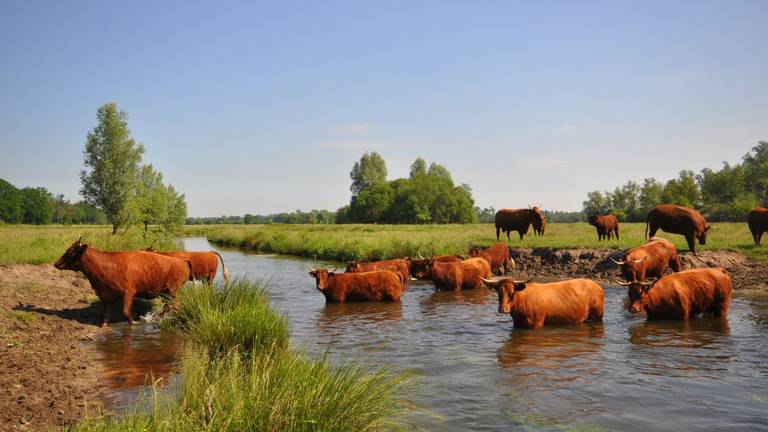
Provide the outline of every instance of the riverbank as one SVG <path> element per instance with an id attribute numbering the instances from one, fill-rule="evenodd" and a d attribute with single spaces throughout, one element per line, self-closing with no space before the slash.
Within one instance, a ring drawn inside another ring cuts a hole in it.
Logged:
<path id="1" fill-rule="evenodd" d="M 57 271 L 50 265 L 0 265 L 0 377 L 0 430 L 43 430 L 73 424 L 99 412 L 99 376 L 93 351 L 86 346 L 93 342 L 95 333 L 100 331 L 101 306 L 91 304 L 96 299 L 87 280 L 77 273 Z"/>

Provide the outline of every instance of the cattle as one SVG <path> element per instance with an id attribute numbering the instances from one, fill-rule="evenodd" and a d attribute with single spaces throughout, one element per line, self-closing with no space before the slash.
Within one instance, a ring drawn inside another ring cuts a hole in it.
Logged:
<path id="1" fill-rule="evenodd" d="M 695 249 L 695 240 L 698 240 L 700 245 L 705 245 L 708 231 L 714 228 L 707 224 L 701 213 L 696 210 L 672 204 L 665 204 L 656 206 L 648 212 L 646 224 L 646 238 L 655 236 L 658 229 L 671 233 L 678 234 L 685 236 L 690 251 L 697 255 Z"/>
<path id="2" fill-rule="evenodd" d="M 56 269 L 80 271 L 86 276 L 95 292 L 105 307 L 102 327 L 108 327 L 110 306 L 123 299 L 123 313 L 131 324 L 137 323 L 132 316 L 132 307 L 134 298 L 152 298 L 164 294 L 174 300 L 177 291 L 192 275 L 192 262 L 145 251 L 121 252 L 104 252 L 83 243 L 78 238 L 54 264 Z"/>
<path id="3" fill-rule="evenodd" d="M 515 267 L 514 261 L 510 258 L 509 249 L 505 243 L 501 242 L 486 248 L 476 246 L 469 249 L 468 255 L 471 257 L 477 257 L 485 259 L 490 265 L 492 273 L 495 273 L 500 270 L 504 270 L 502 274 L 507 274 L 509 270 Z"/>
<path id="4" fill-rule="evenodd" d="M 611 258 L 613 262 L 621 267 L 622 276 L 629 282 L 636 281 L 645 281 L 650 277 L 661 278 L 670 267 L 674 272 L 678 272 L 682 270 L 682 266 L 677 249 L 672 243 L 665 239 L 653 237 L 646 243 L 642 245 L 631 249 L 625 253 L 621 261 L 618 261 Z"/>
<path id="5" fill-rule="evenodd" d="M 619 240 L 619 226 L 618 219 L 613 215 L 594 215 L 589 217 L 588 222 L 591 225 L 595 227 L 597 232 L 599 241 L 606 240 L 610 240 L 612 234 L 615 234 L 616 240 Z"/>
<path id="6" fill-rule="evenodd" d="M 403 288 L 404 279 L 401 274 L 388 270 L 380 270 L 358 273 L 335 273 L 335 269 L 330 271 L 326 269 L 314 269 L 310 267 L 309 275 L 315 278 L 317 289 L 323 293 L 327 302 L 366 301 L 399 301 Z"/>
<path id="7" fill-rule="evenodd" d="M 768 231 L 768 208 L 759 207 L 750 211 L 748 215 L 748 225 L 754 240 L 756 246 L 760 245 L 762 234 Z"/>
<path id="8" fill-rule="evenodd" d="M 547 219 L 546 217 L 543 213 L 540 221 L 538 221 L 534 220 L 533 225 L 534 233 L 539 236 L 543 236 L 545 233 L 546 228 L 547 224 Z"/>
<path id="9" fill-rule="evenodd" d="M 407 259 L 392 259 L 390 260 L 386 260 L 370 262 L 363 262 L 353 261 L 349 262 L 346 268 L 346 273 L 355 273 L 368 272 L 376 270 L 389 270 L 398 273 L 402 276 L 404 287 L 406 286 L 410 278 L 409 265 Z"/>
<path id="10" fill-rule="evenodd" d="M 464 289 L 474 289 L 482 286 L 482 278 L 487 278 L 491 276 L 491 268 L 489 262 L 482 258 L 470 258 L 460 262 L 438 262 L 432 259 L 429 266 L 431 278 L 437 290 L 450 291 L 448 290 L 458 291 Z"/>
<path id="11" fill-rule="evenodd" d="M 189 260 L 192 264 L 192 273 L 191 277 L 206 282 L 213 281 L 218 270 L 218 261 L 221 260 L 223 277 L 225 281 L 229 281 L 229 273 L 224 263 L 223 257 L 217 251 L 199 252 L 171 251 L 162 252 L 150 246 L 145 251 L 157 253 L 166 256 L 174 257 L 184 260 Z"/>
<path id="12" fill-rule="evenodd" d="M 727 315 L 732 293 L 732 281 L 723 268 L 699 268 L 671 274 L 654 281 L 636 282 L 619 282 L 620 285 L 628 286 L 632 289 L 638 290 L 641 294 L 638 299 L 628 305 L 631 312 L 638 312 L 644 309 L 649 320 L 668 319 L 687 320 L 699 314 L 711 315 L 722 317 Z"/>
<path id="13" fill-rule="evenodd" d="M 429 259 L 420 256 L 419 259 L 407 259 L 411 277 L 418 279 L 431 279 L 430 270 L 430 261 L 433 260 L 436 262 L 462 262 L 463 257 L 456 255 L 445 255 L 443 256 L 435 256 Z"/>
<path id="14" fill-rule="evenodd" d="M 528 233 L 529 228 L 531 224 L 542 225 L 543 215 L 538 207 L 534 207 L 527 209 L 502 209 L 497 212 L 495 216 L 495 224 L 497 241 L 500 241 L 500 232 L 505 232 L 509 240 L 511 231 L 517 231 L 522 241 L 524 235 Z"/>
<path id="15" fill-rule="evenodd" d="M 490 288 L 498 293 L 499 305 L 498 314 L 511 314 L 514 328 L 539 328 L 545 325 L 568 324 L 575 324 L 587 321 L 602 321 L 604 309 L 604 293 L 602 287 L 593 281 L 586 279 L 574 279 L 550 283 L 531 283 L 531 280 L 517 281 L 512 278 L 503 278 L 496 280 L 483 279 Z"/>

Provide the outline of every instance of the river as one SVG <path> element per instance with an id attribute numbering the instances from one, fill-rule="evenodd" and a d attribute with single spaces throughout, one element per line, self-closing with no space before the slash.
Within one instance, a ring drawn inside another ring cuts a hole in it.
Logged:
<path id="1" fill-rule="evenodd" d="M 497 315 L 497 297 L 489 291 L 436 292 L 430 282 L 411 282 L 399 303 L 327 304 L 307 272 L 307 266 L 334 268 L 342 264 L 283 256 L 246 254 L 240 251 L 215 248 L 203 238 L 183 239 L 186 250 L 220 250 L 232 275 L 266 283 L 271 305 L 289 317 L 293 345 L 314 354 L 328 353 L 334 359 L 361 359 L 411 376 L 406 395 L 415 407 L 407 421 L 426 430 L 454 431 L 517 430 L 614 430 L 635 431 L 662 430 L 768 430 L 768 293 L 741 291 L 735 294 L 727 320 L 707 318 L 681 322 L 646 322 L 644 315 L 625 311 L 626 288 L 604 284 L 606 299 L 604 323 L 530 330 L 514 330 L 509 316 Z M 133 327 L 118 323 L 97 339 L 95 346 L 104 372 L 102 379 L 110 390 L 105 401 L 108 408 L 120 409 L 133 404 L 149 369 L 156 377 L 167 377 L 172 368 L 179 339 L 149 323 Z"/>

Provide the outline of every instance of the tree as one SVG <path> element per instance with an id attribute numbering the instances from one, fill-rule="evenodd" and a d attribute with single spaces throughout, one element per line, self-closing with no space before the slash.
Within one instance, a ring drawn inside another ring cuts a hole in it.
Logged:
<path id="1" fill-rule="evenodd" d="M 414 179 L 420 176 L 427 176 L 427 167 L 426 163 L 424 159 L 419 156 L 412 164 L 410 168 L 410 172 L 409 177 L 410 179 Z"/>
<path id="2" fill-rule="evenodd" d="M 588 216 L 597 215 L 603 215 L 609 213 L 611 209 L 611 203 L 607 193 L 605 195 L 599 191 L 588 192 L 588 199 L 583 202 L 583 213 Z"/>
<path id="3" fill-rule="evenodd" d="M 12 224 L 21 223 L 23 218 L 21 191 L 12 184 L 0 178 L 0 220 L 6 223 Z"/>
<path id="4" fill-rule="evenodd" d="M 138 190 L 136 198 L 137 202 L 137 209 L 139 220 L 144 224 L 145 232 L 148 230 L 148 225 L 154 223 L 159 223 L 167 219 L 168 215 L 169 194 L 162 181 L 163 177 L 161 172 L 155 171 L 151 164 L 142 167 L 140 174 L 140 181 L 138 185 Z"/>
<path id="5" fill-rule="evenodd" d="M 684 170 L 679 173 L 679 178 L 669 180 L 666 184 L 661 198 L 664 203 L 669 203 L 692 208 L 701 208 L 701 195 L 693 172 L 689 170 Z"/>
<path id="6" fill-rule="evenodd" d="M 165 190 L 166 195 L 165 199 L 167 203 L 167 212 L 159 222 L 163 225 L 166 231 L 173 232 L 177 231 L 184 225 L 187 214 L 187 206 L 184 194 L 181 194 L 175 189 L 173 185 L 169 184 Z M 243 218 L 238 216 L 235 223 L 243 224 Z"/>
<path id="7" fill-rule="evenodd" d="M 387 210 L 391 204 L 393 192 L 391 186 L 387 183 L 383 183 L 365 189 L 352 198 L 350 205 L 350 214 L 353 221 L 364 223 L 380 223 L 384 221 L 384 217 Z"/>
<path id="8" fill-rule="evenodd" d="M 663 184 L 662 184 L 654 178 L 645 178 L 640 192 L 640 210 L 645 214 L 657 205 L 662 203 L 662 195 L 664 188 Z"/>
<path id="9" fill-rule="evenodd" d="M 352 181 L 350 188 L 353 195 L 357 195 L 364 190 L 379 184 L 386 182 L 387 171 L 385 162 L 381 156 L 375 152 L 369 153 L 365 153 L 361 158 L 359 162 L 356 162 L 350 174 Z"/>
<path id="10" fill-rule="evenodd" d="M 763 206 L 768 206 L 768 141 L 759 141 L 757 146 L 753 147 L 751 152 L 745 155 L 743 159 L 745 182 L 749 190 Z"/>
<path id="11" fill-rule="evenodd" d="M 51 194 L 44 188 L 40 187 L 34 188 L 29 187 L 21 189 L 23 219 L 23 223 L 40 225 L 40 224 L 49 224 L 53 213 L 53 200 Z"/>
<path id="12" fill-rule="evenodd" d="M 132 202 L 135 196 L 138 183 L 140 182 L 139 169 L 144 151 L 143 145 L 135 143 L 127 126 L 128 114 L 124 111 L 118 111 L 116 103 L 107 103 L 99 108 L 97 112 L 98 125 L 88 134 L 84 152 L 84 164 L 87 169 L 81 171 L 82 188 L 80 192 L 87 202 L 103 210 L 112 225 L 114 235 L 118 228 L 130 222 L 134 218 Z"/>

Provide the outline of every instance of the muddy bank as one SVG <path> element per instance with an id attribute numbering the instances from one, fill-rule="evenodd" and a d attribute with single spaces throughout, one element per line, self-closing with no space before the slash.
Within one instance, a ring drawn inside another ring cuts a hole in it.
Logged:
<path id="1" fill-rule="evenodd" d="M 46 430 L 56 426 L 64 426 L 82 420 L 87 415 L 95 415 L 100 411 L 98 373 L 93 351 L 86 346 L 93 342 L 95 334 L 100 331 L 101 306 L 90 304 L 95 298 L 87 280 L 80 273 L 57 271 L 50 265 L 15 265 L 0 267 L 0 430 Z"/>
<path id="2" fill-rule="evenodd" d="M 515 274 L 527 277 L 541 277 L 568 278 L 583 277 L 606 281 L 621 279 L 618 268 L 609 258 L 620 260 L 624 252 L 611 249 L 597 249 L 511 248 L 510 253 L 517 266 Z M 685 269 L 691 269 L 701 267 L 722 267 L 726 269 L 733 280 L 735 289 L 768 289 L 768 263 L 751 260 L 741 253 L 727 250 L 700 250 L 698 259 L 692 253 L 681 252 L 680 256 Z"/>

